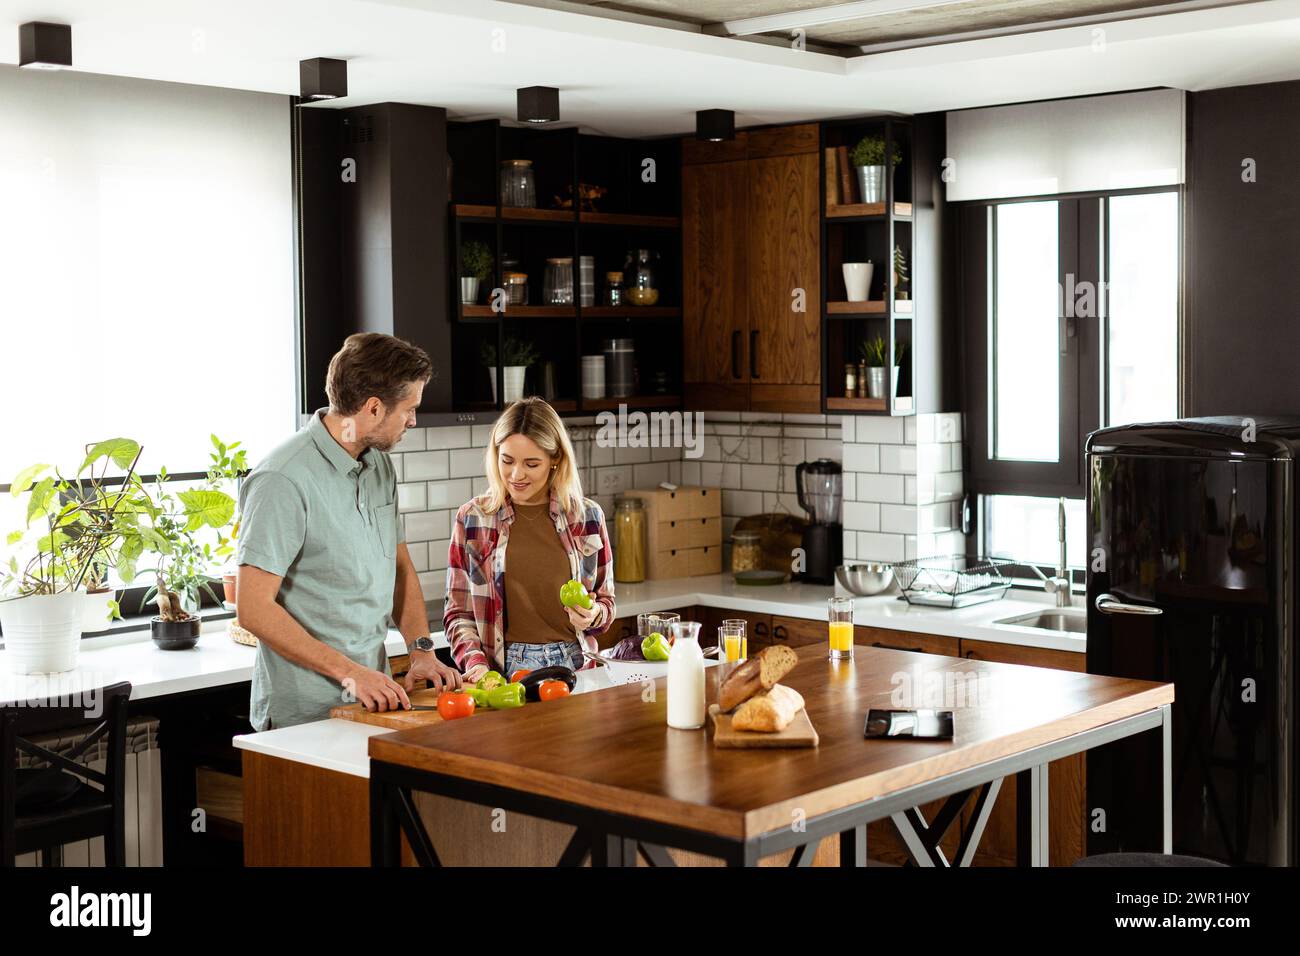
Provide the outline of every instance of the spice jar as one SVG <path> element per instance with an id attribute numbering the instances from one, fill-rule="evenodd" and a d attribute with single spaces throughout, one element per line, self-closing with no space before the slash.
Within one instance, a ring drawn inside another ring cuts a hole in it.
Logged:
<path id="1" fill-rule="evenodd" d="M 560 258 L 548 258 L 544 274 L 544 286 L 543 295 L 545 304 L 554 305 L 572 305 L 574 301 L 573 276 L 573 261 L 571 256 Z"/>
<path id="2" fill-rule="evenodd" d="M 857 370 L 855 365 L 851 363 L 846 363 L 844 370 L 845 379 L 844 390 L 844 394 L 846 398 L 852 398 L 856 397 L 857 391 Z"/>
<path id="3" fill-rule="evenodd" d="M 867 376 L 867 366 L 865 361 L 861 361 L 858 366 L 856 383 L 857 385 L 857 397 L 863 398 L 868 397 Z"/>
<path id="4" fill-rule="evenodd" d="M 608 271 L 606 275 L 607 286 L 605 298 L 605 305 L 615 307 L 624 305 L 624 286 L 623 273 L 616 271 Z"/>
<path id="5" fill-rule="evenodd" d="M 616 582 L 636 583 L 644 581 L 646 572 L 646 519 L 643 500 L 638 497 L 618 497 L 615 502 L 614 527 L 614 577 Z"/>
<path id="6" fill-rule="evenodd" d="M 536 208 L 536 197 L 532 161 L 524 159 L 511 159 L 501 162 L 500 179 L 500 202 L 503 207 Z"/>
<path id="7" fill-rule="evenodd" d="M 762 556 L 761 537 L 758 531 L 735 531 L 732 536 L 731 569 L 733 573 L 762 569 Z"/>
<path id="8" fill-rule="evenodd" d="M 528 301 L 528 295 L 527 274 L 520 272 L 506 272 L 504 278 L 507 305 L 526 305 Z"/>

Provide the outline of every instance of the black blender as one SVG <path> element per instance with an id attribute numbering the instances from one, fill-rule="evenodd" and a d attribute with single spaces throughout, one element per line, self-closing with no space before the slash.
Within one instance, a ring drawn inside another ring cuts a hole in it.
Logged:
<path id="1" fill-rule="evenodd" d="M 842 526 L 840 521 L 842 493 L 842 470 L 839 462 L 824 458 L 813 461 L 796 465 L 796 488 L 799 505 L 808 513 L 809 519 L 802 536 L 805 565 L 801 577 L 804 582 L 828 585 L 833 584 L 836 567 L 842 563 Z"/>

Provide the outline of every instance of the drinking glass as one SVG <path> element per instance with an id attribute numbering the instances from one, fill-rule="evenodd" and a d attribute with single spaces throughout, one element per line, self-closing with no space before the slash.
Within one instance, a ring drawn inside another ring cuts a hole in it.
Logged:
<path id="1" fill-rule="evenodd" d="M 729 619 L 721 622 L 718 628 L 718 639 L 719 659 L 727 664 L 732 664 L 742 662 L 747 659 L 746 621 L 742 619 Z"/>
<path id="2" fill-rule="evenodd" d="M 666 638 L 672 638 L 672 623 L 680 620 L 680 615 L 672 612 L 644 612 L 637 615 L 637 635 L 643 638 L 653 633 L 660 633 Z"/>
<path id="3" fill-rule="evenodd" d="M 828 600 L 829 644 L 829 659 L 833 661 L 846 660 L 854 660 L 853 642 L 854 637 L 853 626 L 853 599 L 845 597 L 835 597 Z"/>

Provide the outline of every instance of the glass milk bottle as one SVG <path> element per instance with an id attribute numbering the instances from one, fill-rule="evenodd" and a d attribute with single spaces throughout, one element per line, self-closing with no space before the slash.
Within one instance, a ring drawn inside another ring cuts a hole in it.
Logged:
<path id="1" fill-rule="evenodd" d="M 672 624 L 673 643 L 668 662 L 667 695 L 667 722 L 670 727 L 680 729 L 698 729 L 704 727 L 706 706 L 704 657 L 699 644 L 700 622 L 677 621 Z"/>

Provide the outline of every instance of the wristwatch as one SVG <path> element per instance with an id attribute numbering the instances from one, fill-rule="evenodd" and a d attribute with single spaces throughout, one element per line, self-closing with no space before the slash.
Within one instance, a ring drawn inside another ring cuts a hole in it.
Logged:
<path id="1" fill-rule="evenodd" d="M 435 648 L 434 642 L 427 636 L 423 636 L 416 639 L 411 646 L 411 651 L 433 652 Z"/>

